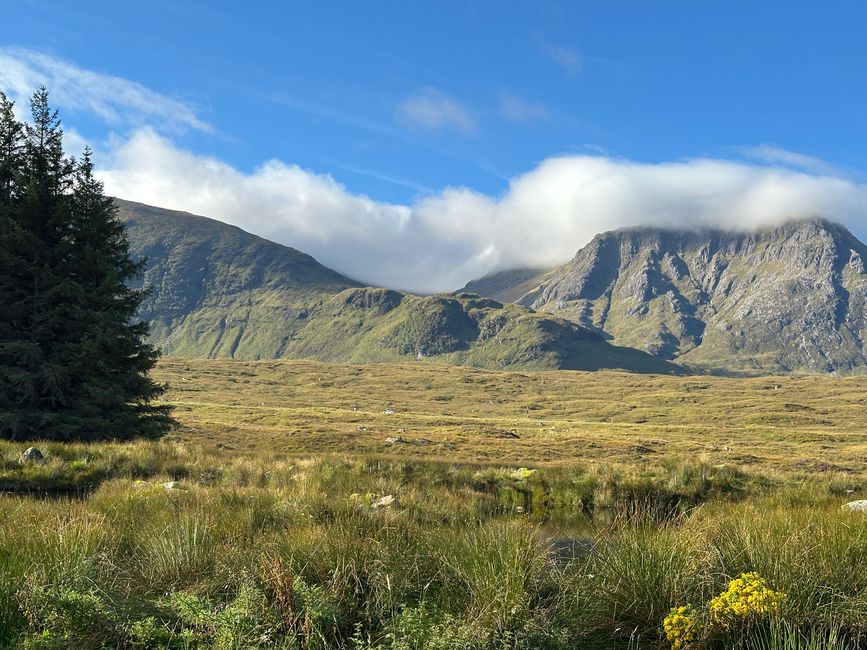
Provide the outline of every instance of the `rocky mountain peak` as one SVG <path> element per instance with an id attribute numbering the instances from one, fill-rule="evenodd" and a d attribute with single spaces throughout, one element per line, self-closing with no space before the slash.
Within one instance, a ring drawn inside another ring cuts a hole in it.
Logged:
<path id="1" fill-rule="evenodd" d="M 538 285 L 517 301 L 535 309 L 553 312 L 606 335 L 615 343 L 643 349 L 666 359 L 709 368 L 780 372 L 804 370 L 824 372 L 847 371 L 867 367 L 865 340 L 867 336 L 867 278 L 864 264 L 867 248 L 844 227 L 826 219 L 806 218 L 757 229 L 739 231 L 716 229 L 627 228 L 600 234 L 578 252 L 570 262 L 541 276 Z"/>

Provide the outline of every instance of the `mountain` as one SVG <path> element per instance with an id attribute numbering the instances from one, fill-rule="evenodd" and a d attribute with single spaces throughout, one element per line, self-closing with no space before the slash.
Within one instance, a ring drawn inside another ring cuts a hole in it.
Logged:
<path id="1" fill-rule="evenodd" d="M 238 228 L 207 218 L 126 201 L 117 200 L 120 219 L 125 222 L 132 256 L 148 260 L 142 283 L 152 291 L 140 310 L 141 317 L 151 322 L 152 337 L 167 354 L 190 356 L 251 358 L 277 357 L 301 328 L 312 306 L 345 289 L 362 285 L 323 266 L 306 254 L 252 235 Z"/>
<path id="2" fill-rule="evenodd" d="M 567 264 L 527 281 L 539 283 L 514 302 L 555 314 L 605 335 L 615 344 L 642 349 L 664 359 L 706 369 L 772 372 L 845 372 L 867 369 L 867 276 L 865 270 L 867 248 L 844 227 L 824 220 L 810 218 L 750 232 L 645 228 L 624 229 L 598 235 Z M 490 276 L 477 286 L 499 287 L 509 283 Z"/>
<path id="3" fill-rule="evenodd" d="M 504 271 L 486 276 L 480 279 L 469 282 L 460 292 L 465 293 L 473 293 L 500 301 L 516 303 L 542 284 L 555 272 L 550 269 L 542 269 L 528 268 Z"/>
<path id="4" fill-rule="evenodd" d="M 431 296 L 416 296 L 386 289 L 366 287 L 327 268 L 308 255 L 255 236 L 233 226 L 204 217 L 118 200 L 119 216 L 125 223 L 133 257 L 148 259 L 142 283 L 152 291 L 141 307 L 140 315 L 151 322 L 153 339 L 168 355 L 252 359 L 275 358 L 312 358 L 324 361 L 353 363 L 431 359 L 480 367 L 596 370 L 604 368 L 663 373 L 681 372 L 678 367 L 640 351 L 610 345 L 601 334 L 565 319 L 470 294 Z"/>

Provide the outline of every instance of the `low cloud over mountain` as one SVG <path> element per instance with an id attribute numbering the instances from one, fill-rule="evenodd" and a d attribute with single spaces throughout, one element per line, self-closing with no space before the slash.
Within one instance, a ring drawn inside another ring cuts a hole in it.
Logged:
<path id="1" fill-rule="evenodd" d="M 220 161 L 183 150 L 153 130 L 145 129 L 122 141 L 101 162 L 107 191 L 124 198 L 212 216 L 276 241 L 308 252 L 330 267 L 364 282 L 422 292 L 451 290 L 496 270 L 524 267 L 550 267 L 567 261 L 598 232 L 626 226 L 653 225 L 739 229 L 773 225 L 789 218 L 817 216 L 841 221 L 862 238 L 867 232 L 863 218 L 867 197 L 867 185 L 843 178 L 776 165 L 766 166 L 714 159 L 696 159 L 660 164 L 647 164 L 601 156 L 562 156 L 543 161 L 535 169 L 512 179 L 504 195 L 490 196 L 465 188 L 449 188 L 406 205 L 389 204 L 351 193 L 335 179 L 277 160 L 267 161 L 249 174 Z"/>

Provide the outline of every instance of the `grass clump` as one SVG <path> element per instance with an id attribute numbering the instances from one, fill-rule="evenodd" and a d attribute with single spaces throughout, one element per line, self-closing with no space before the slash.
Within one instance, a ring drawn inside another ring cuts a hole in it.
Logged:
<path id="1" fill-rule="evenodd" d="M 154 648 L 504 648 L 645 647 L 718 647 L 756 637 L 753 647 L 792 647 L 790 638 L 834 639 L 835 648 L 862 641 L 867 610 L 867 586 L 857 570 L 867 558 L 867 535 L 862 514 L 843 511 L 828 482 L 775 488 L 755 487 L 744 474 L 745 493 L 685 491 L 683 481 L 674 483 L 684 504 L 673 513 L 645 496 L 647 485 L 662 494 L 673 488 L 672 477 L 701 472 L 679 467 L 656 477 L 576 467 L 500 468 L 360 458 L 303 460 L 247 471 L 246 460 L 223 458 L 219 479 L 187 479 L 166 488 L 161 479 L 113 478 L 80 499 L 8 496 L 0 500 L 0 605 L 3 615 L 2 641 L 7 647 Z M 772 608 L 766 598 L 749 626 L 714 618 L 715 602 L 737 604 L 745 593 L 784 594 Z M 508 493 L 530 489 L 526 510 L 506 506 Z M 208 466 L 209 457 L 190 452 L 189 478 Z M 691 616 L 703 624 L 694 630 L 684 623 Z M 384 507 L 375 506 L 386 494 L 395 497 Z M 744 580 L 744 589 L 731 590 L 729 582 Z"/>

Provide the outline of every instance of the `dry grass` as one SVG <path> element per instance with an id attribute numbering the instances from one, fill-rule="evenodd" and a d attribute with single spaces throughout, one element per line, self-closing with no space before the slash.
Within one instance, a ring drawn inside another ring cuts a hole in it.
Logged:
<path id="1" fill-rule="evenodd" d="M 498 463 L 550 463 L 599 462 L 650 469 L 685 459 L 742 467 L 752 472 L 814 475 L 825 472 L 858 475 L 867 472 L 867 377 L 840 378 L 821 376 L 745 378 L 648 376 L 614 372 L 495 372 L 428 363 L 344 366 L 305 361 L 221 361 L 166 358 L 160 364 L 155 375 L 172 386 L 166 398 L 176 405 L 182 428 L 170 437 L 176 441 L 229 448 L 233 453 L 284 457 L 298 455 L 340 453 Z M 407 442 L 389 445 L 384 440 L 397 435 Z"/>
<path id="2" fill-rule="evenodd" d="M 865 496 L 867 379 L 818 377 L 744 379 L 642 376 L 621 373 L 493 372 L 431 364 L 336 366 L 304 361 L 249 362 L 164 359 L 157 370 L 183 426 L 166 440 L 125 443 L 39 443 L 47 462 L 20 464 L 21 443 L 0 442 L 0 489 L 19 493 L 0 498 L 0 647 L 51 648 L 344 648 L 355 650 L 570 648 L 665 648 L 661 622 L 672 606 L 690 604 L 699 612 L 734 576 L 756 570 L 787 597 L 778 632 L 764 618 L 752 628 L 719 630 L 706 622 L 695 647 L 856 648 L 865 641 L 867 532 L 862 514 L 842 511 L 841 503 Z M 397 498 L 390 508 L 373 505 L 387 494 Z"/>

